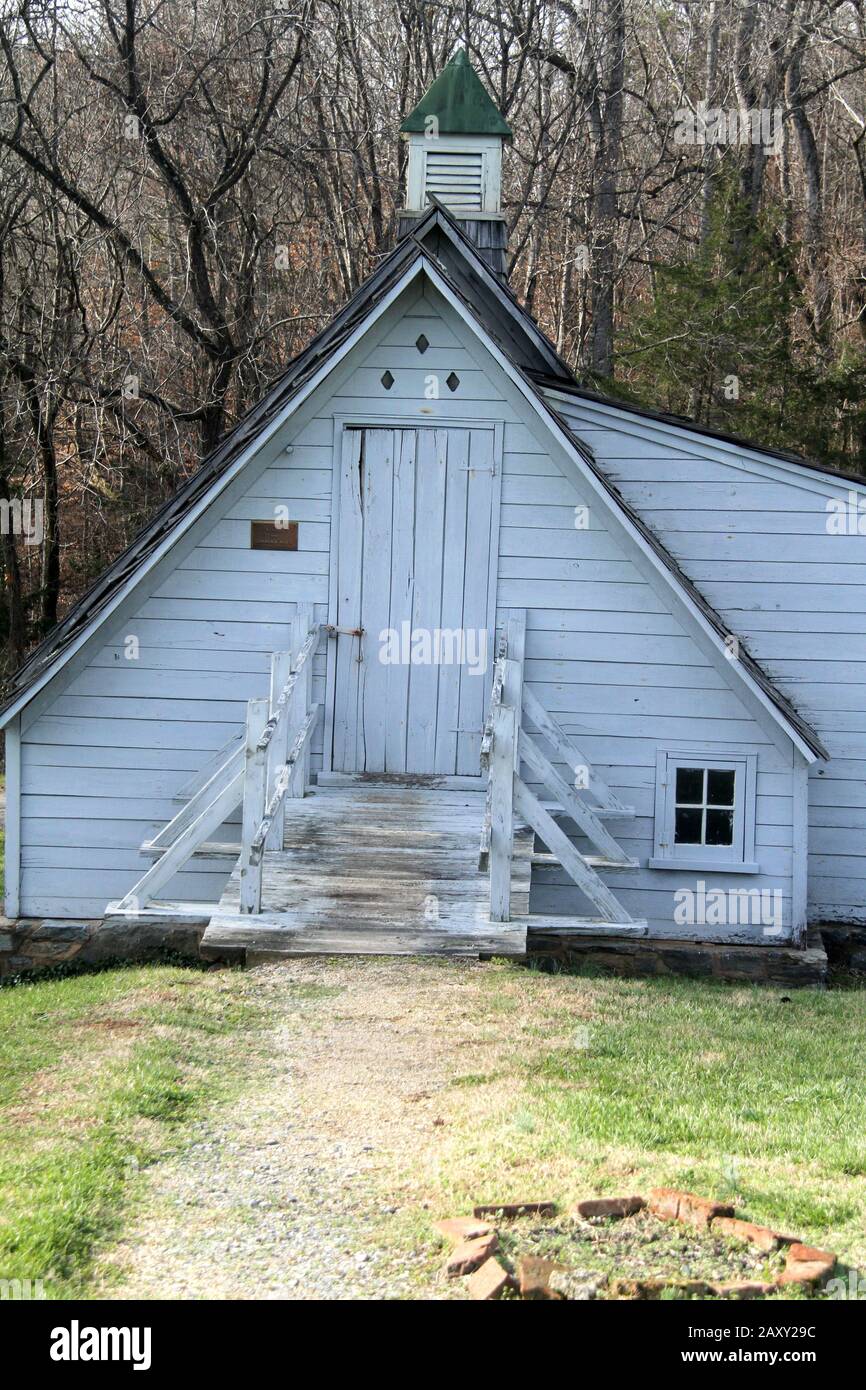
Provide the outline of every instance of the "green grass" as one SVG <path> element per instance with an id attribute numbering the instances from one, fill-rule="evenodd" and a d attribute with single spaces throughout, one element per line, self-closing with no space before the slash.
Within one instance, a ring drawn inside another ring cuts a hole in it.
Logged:
<path id="1" fill-rule="evenodd" d="M 855 991 L 790 991 L 679 980 L 634 980 L 544 975 L 504 964 L 486 973 L 472 1022 L 489 1075 L 489 1084 L 454 1085 L 448 1162 L 438 1167 L 441 1215 L 470 1209 L 473 1203 L 535 1196 L 556 1199 L 564 1208 L 585 1195 L 645 1192 L 650 1186 L 669 1184 L 733 1201 L 740 1212 L 838 1251 L 841 1257 L 866 1269 L 866 993 Z"/>
<path id="2" fill-rule="evenodd" d="M 151 966 L 41 980 L 0 990 L 0 1278 L 42 1280 L 48 1297 L 70 1297 L 84 1293 L 94 1254 L 133 1210 L 143 1168 L 188 1142 L 192 1124 L 214 1107 L 225 1103 L 246 1080 L 233 1042 L 240 1037 L 253 1047 L 260 1016 L 238 977 L 167 966 Z"/>
<path id="3" fill-rule="evenodd" d="M 411 1096 L 376 1180 L 379 1206 L 398 1205 L 384 1238 L 414 1260 L 423 1252 L 419 1275 L 435 1277 L 442 1261 L 431 1220 L 472 1210 L 474 1203 L 545 1198 L 565 1210 L 582 1196 L 639 1192 L 665 1183 L 732 1201 L 740 1213 L 837 1252 L 844 1263 L 866 1270 L 866 993 L 856 989 L 792 991 L 669 979 L 633 980 L 542 973 L 497 961 L 475 969 L 445 962 L 399 960 L 384 978 L 377 964 L 365 1042 L 387 1061 L 394 1019 L 410 1019 L 411 1031 L 435 1040 L 435 1062 L 417 1069 L 418 1091 L 441 1076 L 428 1127 Z M 356 969 L 365 988 L 364 963 L 339 962 L 307 982 L 295 981 L 276 1004 L 250 975 L 166 966 L 130 967 L 42 980 L 0 989 L 0 1278 L 43 1279 L 49 1297 L 86 1296 L 96 1254 L 129 1229 L 145 1185 L 141 1171 L 188 1144 L 200 1121 L 253 1086 L 273 1026 L 297 1028 L 299 1053 L 313 1034 L 322 1057 L 358 1029 Z M 363 1072 L 372 1122 L 394 1104 L 387 1066 L 376 1081 Z M 329 1082 L 354 1098 L 359 1071 L 344 1058 Z"/>

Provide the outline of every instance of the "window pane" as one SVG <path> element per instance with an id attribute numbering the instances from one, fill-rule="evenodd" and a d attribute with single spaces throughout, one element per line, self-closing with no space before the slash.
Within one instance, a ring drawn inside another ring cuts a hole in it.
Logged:
<path id="1" fill-rule="evenodd" d="M 676 771 L 676 804 L 684 803 L 701 804 L 703 800 L 703 787 L 704 769 L 700 768 L 678 767 Z"/>
<path id="2" fill-rule="evenodd" d="M 716 806 L 734 806 L 735 773 L 733 769 L 729 770 L 709 769 L 708 774 L 708 781 L 707 798 L 708 804 Z"/>
<path id="3" fill-rule="evenodd" d="M 689 809 L 677 808 L 675 814 L 675 844 L 702 844 L 701 836 L 702 828 L 702 812 L 699 808 Z"/>
<path id="4" fill-rule="evenodd" d="M 706 815 L 706 845 L 711 846 L 730 846 L 733 842 L 733 811 L 708 809 Z"/>

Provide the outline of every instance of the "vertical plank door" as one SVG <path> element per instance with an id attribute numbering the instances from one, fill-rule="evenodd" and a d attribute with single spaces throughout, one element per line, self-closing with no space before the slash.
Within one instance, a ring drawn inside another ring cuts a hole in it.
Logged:
<path id="1" fill-rule="evenodd" d="M 337 638 L 333 743 L 334 771 L 428 775 L 479 775 L 480 734 L 489 679 L 486 660 L 492 645 L 493 613 L 489 611 L 491 585 L 494 436 L 491 430 L 447 427 L 413 429 L 374 427 L 344 430 L 341 461 L 339 537 L 337 563 L 337 626 L 364 629 L 360 639 L 343 632 Z"/>

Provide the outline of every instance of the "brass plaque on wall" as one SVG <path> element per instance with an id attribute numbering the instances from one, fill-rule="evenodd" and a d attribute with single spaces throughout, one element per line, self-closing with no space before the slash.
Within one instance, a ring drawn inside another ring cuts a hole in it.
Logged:
<path id="1" fill-rule="evenodd" d="M 294 521 L 281 524 L 270 521 L 251 521 L 251 549 L 266 550 L 285 550 L 296 551 L 298 547 L 298 522 Z"/>

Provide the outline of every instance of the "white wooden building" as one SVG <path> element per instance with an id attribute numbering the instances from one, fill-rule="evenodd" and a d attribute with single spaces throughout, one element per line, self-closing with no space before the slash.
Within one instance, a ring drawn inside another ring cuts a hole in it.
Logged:
<path id="1" fill-rule="evenodd" d="M 207 916 L 212 940 L 267 949 L 521 950 L 533 929 L 763 944 L 803 943 L 808 923 L 866 921 L 866 482 L 584 390 L 507 287 L 498 173 L 509 131 L 461 54 L 405 124 L 410 150 L 407 205 L 393 253 L 24 665 L 1 714 L 7 737 L 7 917 Z"/>

